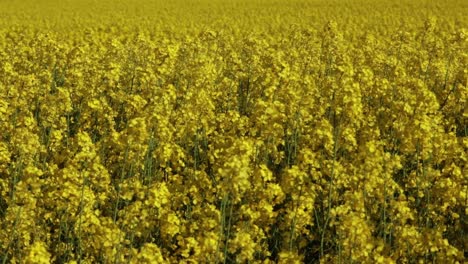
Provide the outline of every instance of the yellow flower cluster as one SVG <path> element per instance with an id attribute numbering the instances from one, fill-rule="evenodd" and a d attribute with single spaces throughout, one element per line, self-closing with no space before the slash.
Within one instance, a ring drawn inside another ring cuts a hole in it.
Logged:
<path id="1" fill-rule="evenodd" d="M 468 87 L 468 54 L 467 7 L 463 0 L 430 1 L 312 0 L 259 0 L 91 1 L 26 0 L 22 1 L 0 1 L 0 263 L 463 263 L 467 261 L 468 235 Z"/>

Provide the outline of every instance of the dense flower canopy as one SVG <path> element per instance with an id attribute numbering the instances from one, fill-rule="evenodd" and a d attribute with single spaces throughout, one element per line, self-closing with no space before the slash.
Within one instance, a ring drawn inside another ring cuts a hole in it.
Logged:
<path id="1" fill-rule="evenodd" d="M 467 171 L 468 127 L 468 36 L 466 16 L 468 7 L 462 0 L 431 1 L 349 0 L 237 0 L 227 1 L 97 0 L 0 1 L 0 262 L 5 263 L 402 263 L 465 263 L 468 252 L 468 188 Z"/>

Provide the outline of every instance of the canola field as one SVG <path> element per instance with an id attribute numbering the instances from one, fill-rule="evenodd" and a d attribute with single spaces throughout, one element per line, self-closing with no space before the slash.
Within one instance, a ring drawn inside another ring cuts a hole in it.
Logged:
<path id="1" fill-rule="evenodd" d="M 0 263 L 467 263 L 468 255 L 468 136 L 468 53 L 468 2 L 460 0 L 341 0 L 173 0 L 63 0 L 0 0 Z"/>

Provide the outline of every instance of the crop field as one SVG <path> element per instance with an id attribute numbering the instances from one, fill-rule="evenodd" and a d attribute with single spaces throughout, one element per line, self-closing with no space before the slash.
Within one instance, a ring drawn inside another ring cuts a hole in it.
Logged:
<path id="1" fill-rule="evenodd" d="M 462 0 L 270 0 L 0 0 L 0 263 L 388 263 L 468 263 L 468 18 L 468 3 Z"/>

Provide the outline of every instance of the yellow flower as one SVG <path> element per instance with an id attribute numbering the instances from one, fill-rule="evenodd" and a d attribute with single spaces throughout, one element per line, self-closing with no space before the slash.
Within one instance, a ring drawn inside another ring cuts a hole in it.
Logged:
<path id="1" fill-rule="evenodd" d="M 31 245 L 30 250 L 28 256 L 24 259 L 25 263 L 38 264 L 46 264 L 51 263 L 51 255 L 48 251 L 45 243 L 41 241 L 36 241 Z"/>

